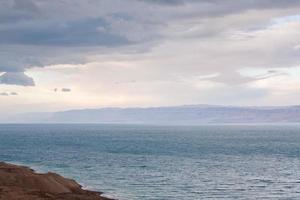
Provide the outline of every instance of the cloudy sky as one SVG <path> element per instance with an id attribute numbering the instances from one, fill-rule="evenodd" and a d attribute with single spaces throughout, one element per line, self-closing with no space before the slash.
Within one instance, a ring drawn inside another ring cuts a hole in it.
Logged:
<path id="1" fill-rule="evenodd" d="M 137 106 L 163 106 L 189 104 L 254 105 L 285 105 L 300 104 L 300 0 L 143 0 L 0 0 L 0 115 L 19 112 L 47 111 L 114 106 L 128 107 Z"/>

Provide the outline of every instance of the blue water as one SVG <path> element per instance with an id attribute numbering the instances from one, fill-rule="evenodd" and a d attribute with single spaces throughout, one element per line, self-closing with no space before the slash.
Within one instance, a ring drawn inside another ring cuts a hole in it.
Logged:
<path id="1" fill-rule="evenodd" d="M 116 197 L 122 200 L 172 200 L 176 199 L 185 200 L 212 199 L 300 199 L 300 126 L 293 125 L 271 126 L 222 125 L 210 126 L 184 127 L 117 125 L 0 125 L 0 160 L 28 165 L 41 172 L 53 171 L 75 179 L 88 188 L 103 191 L 107 195 Z"/>

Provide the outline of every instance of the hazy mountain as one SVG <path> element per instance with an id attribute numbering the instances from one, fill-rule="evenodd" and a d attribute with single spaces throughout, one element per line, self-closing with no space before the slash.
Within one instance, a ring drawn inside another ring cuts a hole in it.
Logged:
<path id="1" fill-rule="evenodd" d="M 1 120 L 2 122 L 23 123 L 103 123 L 150 124 L 194 124 L 192 125 L 207 123 L 277 123 L 300 122 L 300 106 L 270 107 L 244 107 L 222 106 L 198 105 L 189 105 L 185 106 L 163 107 L 137 108 L 109 108 L 93 109 L 73 110 L 50 113 L 27 113 L 10 117 Z"/>

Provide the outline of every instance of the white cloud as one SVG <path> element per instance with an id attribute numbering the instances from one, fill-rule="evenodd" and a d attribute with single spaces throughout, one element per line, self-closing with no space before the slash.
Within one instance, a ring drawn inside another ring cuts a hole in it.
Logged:
<path id="1" fill-rule="evenodd" d="M 259 0 L 240 1 L 230 0 L 225 2 L 220 0 L 205 1 L 187 0 L 165 1 L 115 0 L 91 0 L 89 4 L 82 0 L 44 1 L 31 0 L 14 2 L 9 0 L 0 3 L 0 49 L 0 71 L 2 75 L 0 81 L 4 84 L 31 85 L 36 84 L 36 88 L 1 85 L 4 91 L 17 91 L 24 98 L 20 104 L 30 104 L 47 105 L 47 109 L 60 109 L 72 107 L 120 106 L 142 106 L 199 103 L 232 104 L 233 100 L 235 104 L 269 104 L 282 101 L 282 105 L 296 102 L 300 97 L 291 99 L 281 98 L 279 94 L 290 96 L 299 90 L 292 84 L 298 84 L 297 79 L 300 75 L 295 76 L 287 71 L 299 65 L 300 23 L 298 15 L 300 8 L 299 1 Z M 61 86 L 72 89 L 72 95 L 58 95 L 53 92 L 54 87 L 61 92 Z M 21 101 L 16 98 L 13 102 L 4 104 L 13 105 Z M 284 82 L 288 87 L 280 87 Z M 253 72 L 246 71 L 251 68 Z"/>

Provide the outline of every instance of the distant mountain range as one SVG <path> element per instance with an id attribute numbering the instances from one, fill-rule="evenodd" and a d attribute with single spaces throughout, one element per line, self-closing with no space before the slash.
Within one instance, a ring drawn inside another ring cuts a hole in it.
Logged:
<path id="1" fill-rule="evenodd" d="M 191 125 L 215 123 L 295 123 L 300 122 L 300 106 L 259 107 L 245 107 L 223 106 L 199 105 L 191 105 L 189 106 L 157 107 L 141 108 L 107 108 L 93 109 L 73 110 L 49 113 L 26 113 L 8 117 L 0 121 L 3 123 L 108 123 L 131 124 L 150 124 Z"/>

